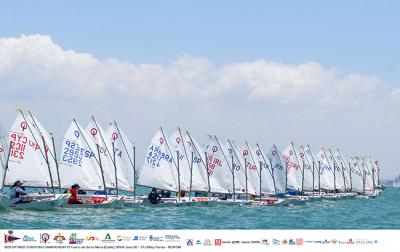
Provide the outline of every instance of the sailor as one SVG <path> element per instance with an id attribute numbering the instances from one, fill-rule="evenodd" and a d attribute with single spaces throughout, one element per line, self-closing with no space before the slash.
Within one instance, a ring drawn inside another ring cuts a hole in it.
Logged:
<path id="1" fill-rule="evenodd" d="M 158 193 L 156 188 L 152 188 L 152 190 L 149 194 L 148 196 L 148 200 L 149 200 L 151 204 L 155 204 L 159 203 L 159 202 L 161 199 L 160 195 Z"/>
<path id="2" fill-rule="evenodd" d="M 167 190 L 161 190 L 161 194 L 160 192 L 162 198 L 170 198 L 171 196 L 171 192 Z"/>
<path id="3" fill-rule="evenodd" d="M 72 185 L 68 192 L 70 195 L 68 200 L 68 204 L 82 204 L 82 202 L 78 197 L 78 191 L 80 187 L 79 184 L 76 184 Z"/>
<path id="4" fill-rule="evenodd" d="M 27 195 L 26 190 L 25 192 L 25 187 L 23 186 L 23 182 L 18 180 L 13 185 L 11 189 L 11 201 L 13 204 L 24 203 L 30 202 L 31 201 L 24 200 L 22 196 Z"/>

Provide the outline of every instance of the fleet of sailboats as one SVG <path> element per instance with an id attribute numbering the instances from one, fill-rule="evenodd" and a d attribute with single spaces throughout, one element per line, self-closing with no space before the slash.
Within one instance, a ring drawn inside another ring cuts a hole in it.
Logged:
<path id="1" fill-rule="evenodd" d="M 219 203 L 240 204 L 256 204 L 269 205 L 303 203 L 311 200 L 328 199 L 338 199 L 354 197 L 377 197 L 381 190 L 378 163 L 371 156 L 359 157 L 353 155 L 348 163 L 338 148 L 334 150 L 322 148 L 315 156 L 308 144 L 297 147 L 291 141 L 282 153 L 275 144 L 265 153 L 259 144 L 251 145 L 246 141 L 242 145 L 231 139 L 221 144 L 216 135 L 209 135 L 205 144 L 201 146 L 189 132 L 178 128 L 168 137 L 161 127 L 157 130 L 148 147 L 143 165 L 136 167 L 136 151 L 135 146 L 114 121 L 110 123 L 108 129 L 104 130 L 93 116 L 85 129 L 74 118 L 67 130 L 61 144 L 61 151 L 57 152 L 53 137 L 30 111 L 26 113 L 17 109 L 17 116 L 8 134 L 0 128 L 0 177 L 1 183 L 0 208 L 49 209 L 56 207 L 91 208 L 113 208 L 151 204 L 145 195 L 137 195 L 136 186 L 152 188 L 176 193 L 175 197 L 161 198 L 158 205 L 185 204 L 215 204 Z M 26 188 L 32 188 L 38 191 L 24 196 L 26 203 L 14 204 L 5 191 L 21 180 Z M 68 190 L 73 184 L 79 184 L 82 204 L 66 204 L 69 197 Z"/>

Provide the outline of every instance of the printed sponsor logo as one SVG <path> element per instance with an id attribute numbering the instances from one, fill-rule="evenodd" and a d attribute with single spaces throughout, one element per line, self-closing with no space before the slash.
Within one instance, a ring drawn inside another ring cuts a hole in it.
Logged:
<path id="1" fill-rule="evenodd" d="M 304 243 L 303 238 L 297 238 L 296 241 L 296 245 L 301 245 L 299 246 L 303 245 L 303 241 Z"/>
<path id="2" fill-rule="evenodd" d="M 193 239 L 187 239 L 186 244 L 188 246 L 193 246 Z"/>
<path id="3" fill-rule="evenodd" d="M 251 244 L 258 244 L 262 243 L 258 240 L 256 241 L 251 241 Z"/>
<path id="4" fill-rule="evenodd" d="M 85 240 L 88 241 L 99 241 L 100 239 L 96 236 L 86 236 Z"/>
<path id="5" fill-rule="evenodd" d="M 60 233 L 59 233 L 55 235 L 53 239 L 56 243 L 60 244 L 64 243 L 65 239 L 66 240 L 65 236 L 64 236 Z"/>
<path id="6" fill-rule="evenodd" d="M 261 239 L 261 244 L 266 245 L 270 245 L 268 239 L 263 239 L 262 241 Z"/>
<path id="7" fill-rule="evenodd" d="M 164 241 L 164 237 L 160 236 L 156 236 L 150 235 L 149 238 L 150 241 L 155 241 L 156 242 L 160 241 Z"/>
<path id="8" fill-rule="evenodd" d="M 322 244 L 330 244 L 330 241 L 326 239 L 323 241 L 322 240 Z"/>
<path id="9" fill-rule="evenodd" d="M 50 243 L 50 235 L 47 233 L 41 233 L 40 236 L 40 243 Z"/>
<path id="10" fill-rule="evenodd" d="M 12 243 L 17 240 L 21 239 L 15 236 L 14 235 L 13 233 L 15 232 L 11 230 L 9 230 L 7 234 L 4 234 L 4 242 L 7 243 Z"/>
<path id="11" fill-rule="evenodd" d="M 281 245 L 281 242 L 277 239 L 273 239 L 273 245 Z"/>
<path id="12" fill-rule="evenodd" d="M 204 243 L 202 244 L 205 246 L 212 246 L 211 240 L 209 239 L 205 239 Z"/>
<path id="13" fill-rule="evenodd" d="M 250 244 L 250 241 L 241 241 L 241 244 Z"/>
<path id="14" fill-rule="evenodd" d="M 77 238 L 77 234 L 75 233 L 71 233 L 70 237 L 69 238 L 69 244 L 81 244 L 83 243 L 84 239 Z"/>
<path id="15" fill-rule="evenodd" d="M 226 241 L 222 240 L 221 243 L 222 244 L 231 244 L 231 241 Z"/>
<path id="16" fill-rule="evenodd" d="M 113 240 L 111 236 L 108 232 L 105 237 L 102 241 L 104 243 L 114 243 L 115 242 L 114 238 Z"/>
<path id="17" fill-rule="evenodd" d="M 289 239 L 288 244 L 291 245 L 295 245 L 296 243 L 293 239 Z"/>
<path id="18" fill-rule="evenodd" d="M 180 236 L 176 235 L 165 235 L 165 242 L 180 242 Z"/>
<path id="19" fill-rule="evenodd" d="M 132 240 L 135 241 L 145 241 L 147 238 L 147 236 L 138 236 L 136 235 L 132 237 Z"/>
<path id="20" fill-rule="evenodd" d="M 334 239 L 332 239 L 331 242 L 333 244 L 337 244 L 338 242 L 338 240 Z"/>
<path id="21" fill-rule="evenodd" d="M 37 240 L 33 237 L 26 235 L 25 234 L 22 240 L 25 242 L 36 242 Z"/>
<path id="22" fill-rule="evenodd" d="M 202 245 L 201 240 L 196 240 L 196 245 L 201 245 L 201 243 Z"/>
<path id="23" fill-rule="evenodd" d="M 232 241 L 232 244 L 239 244 L 241 242 L 237 240 L 234 241 Z"/>
<path id="24" fill-rule="evenodd" d="M 214 244 L 215 242 L 215 246 L 221 246 L 222 244 L 222 240 L 220 239 L 215 239 Z"/>
<path id="25" fill-rule="evenodd" d="M 288 240 L 287 239 L 283 239 L 282 242 L 283 246 L 284 245 L 288 244 Z"/>
<path id="26" fill-rule="evenodd" d="M 118 235 L 117 237 L 117 241 L 130 241 L 131 239 L 131 237 L 130 236 L 126 236 Z"/>
<path id="27" fill-rule="evenodd" d="M 345 243 L 350 244 L 354 244 L 353 238 L 352 240 L 351 238 Z"/>

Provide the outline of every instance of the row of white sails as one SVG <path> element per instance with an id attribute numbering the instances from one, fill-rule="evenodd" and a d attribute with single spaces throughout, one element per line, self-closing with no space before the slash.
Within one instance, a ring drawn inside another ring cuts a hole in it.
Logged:
<path id="1" fill-rule="evenodd" d="M 58 160 L 53 136 L 48 132 L 31 112 L 24 113 L 18 109 L 16 118 L 7 137 L 3 134 L 0 141 L 1 179 L 1 190 L 5 186 L 13 186 L 16 181 L 23 181 L 25 187 L 36 188 L 44 188 L 61 189 L 68 189 L 74 184 L 79 184 L 82 190 L 93 191 L 121 190 L 133 193 L 135 186 L 135 171 L 134 167 L 135 149 L 133 144 L 121 130 L 116 122 L 111 123 L 106 131 L 97 122 L 93 116 L 85 129 L 74 118 L 72 121 L 62 141 L 62 149 Z"/>
<path id="2" fill-rule="evenodd" d="M 216 135 L 209 136 L 205 144 L 201 146 L 187 131 L 183 132 L 179 127 L 171 136 L 166 137 L 162 128 L 158 129 L 147 151 L 143 166 L 137 170 L 135 164 L 135 146 L 121 130 L 116 122 L 111 123 L 105 131 L 93 116 L 85 129 L 74 119 L 73 119 L 62 141 L 61 152 L 57 152 L 53 137 L 32 113 L 17 110 L 17 116 L 8 134 L 0 132 L 0 171 L 1 190 L 5 186 L 13 186 L 16 181 L 23 181 L 26 187 L 41 188 L 52 188 L 55 195 L 55 189 L 68 189 L 73 184 L 79 184 L 82 190 L 91 191 L 104 191 L 107 195 L 107 190 L 133 192 L 135 196 L 137 185 L 177 192 L 207 192 L 221 194 L 241 194 L 262 196 L 263 195 L 285 195 L 289 192 L 302 193 L 319 191 L 352 192 L 367 194 L 379 186 L 379 169 L 376 162 L 370 157 L 353 157 L 347 162 L 338 148 L 334 151 L 322 148 L 315 156 L 308 145 L 302 146 L 297 150 L 292 141 L 282 154 L 275 145 L 265 153 L 258 144 L 252 146 L 246 142 L 240 145 L 231 139 L 221 145 Z"/>
<path id="3" fill-rule="evenodd" d="M 235 194 L 270 195 L 285 194 L 289 191 L 299 193 L 320 191 L 325 192 L 353 192 L 363 194 L 371 193 L 379 186 L 379 170 L 377 161 L 373 160 L 371 156 L 361 157 L 354 156 L 348 162 L 344 157 L 339 149 L 334 150 L 321 148 L 315 156 L 309 145 L 302 145 L 298 150 L 291 141 L 282 154 L 275 145 L 265 153 L 258 144 L 251 146 L 246 142 L 239 146 L 233 139 L 221 144 L 216 135 L 210 136 L 203 147 L 187 132 L 183 132 L 179 127 L 169 138 L 165 135 L 163 129 L 159 128 L 148 149 L 143 167 L 138 172 L 138 184 L 173 191 L 204 191 L 225 194 Z"/>

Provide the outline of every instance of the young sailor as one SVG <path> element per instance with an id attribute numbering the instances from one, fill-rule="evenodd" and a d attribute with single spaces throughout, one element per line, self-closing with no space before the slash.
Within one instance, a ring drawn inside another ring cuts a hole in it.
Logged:
<path id="1" fill-rule="evenodd" d="M 160 195 L 158 193 L 156 188 L 152 188 L 152 190 L 149 194 L 148 196 L 148 200 L 149 200 L 151 204 L 155 204 L 159 203 L 159 202 L 161 199 Z"/>
<path id="2" fill-rule="evenodd" d="M 22 182 L 18 180 L 13 185 L 11 189 L 11 201 L 13 204 L 26 203 L 31 201 L 23 200 L 24 199 L 20 196 L 28 195 L 27 194 L 24 187 L 23 186 L 23 182 Z"/>
<path id="3" fill-rule="evenodd" d="M 78 191 L 80 187 L 78 184 L 75 184 L 71 186 L 71 189 L 69 189 L 69 193 L 70 195 L 68 200 L 68 204 L 82 204 L 81 200 L 78 197 Z"/>

